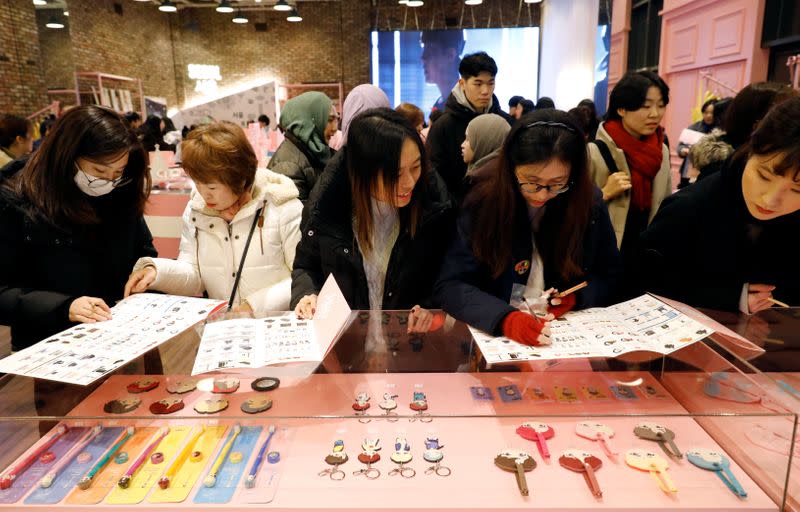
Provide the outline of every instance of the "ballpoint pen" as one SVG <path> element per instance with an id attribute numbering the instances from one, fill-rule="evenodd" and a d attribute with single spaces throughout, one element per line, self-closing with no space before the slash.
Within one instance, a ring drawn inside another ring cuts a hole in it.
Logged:
<path id="1" fill-rule="evenodd" d="M 84 450 L 93 439 L 102 432 L 103 426 L 97 425 L 90 430 L 79 443 L 72 447 L 60 460 L 57 466 L 45 475 L 40 482 L 40 487 L 45 488 L 50 487 L 57 477 L 60 472 L 79 454 Z"/>
<path id="2" fill-rule="evenodd" d="M 170 429 L 167 427 L 161 427 L 153 436 L 147 447 L 131 465 L 118 482 L 119 487 L 124 489 L 128 487 L 131 480 L 150 455 L 156 448 L 163 438 L 169 433 Z"/>
<path id="3" fill-rule="evenodd" d="M 224 462 L 234 442 L 241 431 L 241 426 L 238 424 L 234 426 L 233 433 L 223 447 L 204 481 L 205 487 L 214 487 L 216 483 L 216 478 L 220 468 Z"/>
<path id="4" fill-rule="evenodd" d="M 96 475 L 109 461 L 115 454 L 134 433 L 134 427 L 127 427 L 127 428 L 120 438 L 79 482 L 77 485 L 80 489 L 85 490 L 91 486 L 93 479 Z"/>
<path id="5" fill-rule="evenodd" d="M 170 481 L 185 462 L 194 449 L 197 442 L 205 431 L 205 427 L 202 424 L 199 429 L 186 444 L 178 456 L 172 463 L 161 478 L 159 479 L 158 484 L 161 489 L 166 489 L 170 486 Z"/>
<path id="6" fill-rule="evenodd" d="M 44 443 L 22 461 L 8 469 L 0 478 L 0 490 L 4 490 L 10 488 L 16 478 L 23 472 L 64 435 L 69 429 L 67 426 L 62 424 L 57 427 L 53 435 Z"/>
<path id="7" fill-rule="evenodd" d="M 252 488 L 255 486 L 256 476 L 261 465 L 265 454 L 268 448 L 275 431 L 275 426 L 270 424 L 269 430 L 269 434 L 258 453 L 256 458 L 251 468 L 245 483 L 245 488 Z"/>

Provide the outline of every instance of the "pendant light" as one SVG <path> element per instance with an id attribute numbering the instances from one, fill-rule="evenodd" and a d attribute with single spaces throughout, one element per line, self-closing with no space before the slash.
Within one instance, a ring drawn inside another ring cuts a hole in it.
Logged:
<path id="1" fill-rule="evenodd" d="M 45 26 L 48 28 L 53 29 L 62 29 L 66 26 L 54 16 L 50 16 Z"/>
<path id="2" fill-rule="evenodd" d="M 292 22 L 299 22 L 303 21 L 303 19 L 296 8 L 295 7 L 287 17 L 287 21 Z"/>
<path id="3" fill-rule="evenodd" d="M 244 24 L 248 23 L 248 19 L 243 13 L 240 8 L 239 10 L 232 20 L 234 24 L 235 23 L 240 24 Z"/>
<path id="4" fill-rule="evenodd" d="M 175 4 L 170 0 L 162 0 L 161 4 L 158 6 L 159 11 L 171 13 L 177 12 L 177 8 Z"/>
<path id="5" fill-rule="evenodd" d="M 234 12 L 234 8 L 231 5 L 230 1 L 228 0 L 222 0 L 216 8 L 216 11 L 220 13 L 230 13 Z"/>
<path id="6" fill-rule="evenodd" d="M 278 0 L 273 7 L 274 10 L 281 11 L 291 11 L 292 7 L 288 4 L 286 0 Z"/>
<path id="7" fill-rule="evenodd" d="M 483 2 L 483 0 L 465 0 L 464 4 L 472 6 L 477 5 L 481 5 Z"/>

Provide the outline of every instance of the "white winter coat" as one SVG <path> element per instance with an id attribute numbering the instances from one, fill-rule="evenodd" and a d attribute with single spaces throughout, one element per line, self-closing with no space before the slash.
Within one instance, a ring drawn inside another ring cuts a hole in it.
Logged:
<path id="1" fill-rule="evenodd" d="M 290 178 L 264 169 L 259 169 L 256 174 L 252 200 L 242 207 L 230 223 L 221 218 L 217 211 L 207 208 L 201 195 L 194 190 L 184 213 L 179 255 L 177 260 L 162 258 L 142 258 L 137 261 L 134 272 L 148 265 L 156 266 L 157 276 L 150 289 L 176 295 L 195 296 L 206 290 L 210 298 L 228 300 L 252 223 L 259 208 L 265 207 L 263 227 L 256 226 L 250 245 L 235 301 L 236 305 L 246 299 L 256 313 L 267 311 L 284 311 L 289 309 L 291 290 L 291 276 L 296 246 L 300 238 L 299 226 L 303 207 L 296 187 Z"/>

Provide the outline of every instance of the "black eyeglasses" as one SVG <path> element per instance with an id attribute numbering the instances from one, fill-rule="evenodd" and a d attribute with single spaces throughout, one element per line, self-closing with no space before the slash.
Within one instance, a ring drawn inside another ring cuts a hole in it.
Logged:
<path id="1" fill-rule="evenodd" d="M 557 195 L 568 191 L 570 187 L 570 183 L 547 185 L 542 185 L 530 182 L 518 182 L 519 185 L 522 192 L 529 194 L 534 194 L 539 192 L 542 190 L 546 190 L 548 194 Z"/>
<path id="2" fill-rule="evenodd" d="M 132 179 L 121 176 L 118 178 L 109 180 L 102 178 L 94 178 L 76 165 L 77 169 L 85 175 L 87 179 L 87 186 L 91 189 L 101 188 L 110 182 L 113 188 L 118 188 L 126 185 L 132 182 Z"/>

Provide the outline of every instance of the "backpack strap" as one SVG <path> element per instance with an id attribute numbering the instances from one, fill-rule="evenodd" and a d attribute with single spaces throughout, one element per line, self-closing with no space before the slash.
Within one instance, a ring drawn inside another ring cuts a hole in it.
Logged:
<path id="1" fill-rule="evenodd" d="M 598 149 L 608 169 L 609 174 L 612 174 L 618 172 L 618 166 L 614 160 L 609 148 L 605 142 L 599 139 L 597 139 L 593 142 Z"/>

